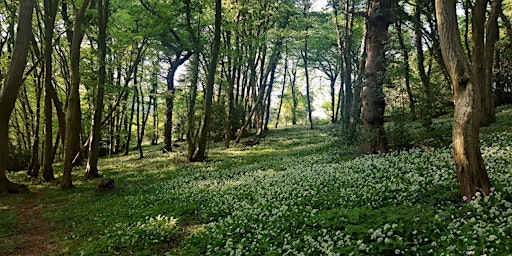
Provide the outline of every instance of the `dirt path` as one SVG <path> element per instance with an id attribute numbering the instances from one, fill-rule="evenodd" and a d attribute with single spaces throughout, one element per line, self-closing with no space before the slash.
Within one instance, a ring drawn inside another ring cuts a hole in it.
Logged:
<path id="1" fill-rule="evenodd" d="M 16 238 L 20 240 L 21 245 L 16 248 L 11 255 L 16 256 L 31 256 L 52 255 L 56 255 L 58 251 L 56 246 L 53 242 L 54 236 L 52 227 L 47 222 L 43 220 L 42 215 L 41 206 L 37 205 L 37 201 L 44 193 L 44 191 L 39 191 L 35 192 L 32 192 L 25 197 L 15 210 L 19 217 L 20 231 Z"/>

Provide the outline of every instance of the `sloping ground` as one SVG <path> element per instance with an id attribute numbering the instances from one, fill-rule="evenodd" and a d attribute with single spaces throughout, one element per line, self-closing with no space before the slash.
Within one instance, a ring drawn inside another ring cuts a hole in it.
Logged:
<path id="1" fill-rule="evenodd" d="M 43 220 L 41 216 L 42 205 L 38 205 L 38 199 L 43 195 L 44 191 L 40 191 L 29 193 L 24 193 L 16 196 L 20 202 L 16 203 L 10 201 L 11 206 L 5 206 L 2 210 L 2 217 L 13 220 L 6 222 L 2 221 L 5 230 L 0 233 L 2 238 L 0 244 L 0 251 L 2 255 L 23 256 L 56 255 L 58 250 L 54 240 L 55 236 L 54 232 L 48 221 Z M 2 199 L 2 205 L 4 203 Z"/>
<path id="2" fill-rule="evenodd" d="M 310 131 L 302 127 L 273 130 L 262 143 L 254 147 L 239 146 L 228 150 L 221 149 L 221 145 L 210 145 L 209 161 L 205 163 L 185 164 L 181 154 L 161 155 L 158 147 L 148 148 L 147 158 L 137 161 L 137 155 L 104 159 L 100 164 L 102 172 L 116 181 L 116 187 L 112 192 L 101 194 L 93 193 L 94 182 L 76 182 L 77 189 L 65 192 L 50 190 L 40 200 L 45 206 L 44 217 L 57 225 L 61 253 L 75 255 L 121 254 L 126 255 L 231 255 L 352 255 L 385 255 L 394 254 L 417 255 L 511 255 L 512 249 L 512 135 L 503 123 L 509 122 L 509 116 L 487 130 L 482 139 L 484 156 L 494 189 L 490 198 L 476 200 L 468 205 L 459 204 L 450 148 L 442 148 L 427 152 L 415 150 L 352 158 L 353 148 L 341 145 L 326 128 Z"/>

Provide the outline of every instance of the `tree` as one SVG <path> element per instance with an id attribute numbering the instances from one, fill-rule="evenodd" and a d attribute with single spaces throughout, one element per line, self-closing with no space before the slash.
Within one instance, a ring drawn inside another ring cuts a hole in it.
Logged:
<path id="1" fill-rule="evenodd" d="M 491 186 L 480 151 L 479 132 L 480 122 L 482 118 L 481 107 L 484 88 L 490 75 L 488 65 L 492 63 L 494 46 L 497 39 L 496 23 L 501 9 L 501 0 L 492 1 L 490 13 L 486 23 L 487 0 L 476 0 L 473 10 L 472 27 L 472 59 L 471 64 L 465 53 L 459 31 L 456 12 L 456 0 L 435 0 L 440 43 L 443 59 L 451 79 L 454 96 L 455 109 L 452 134 L 455 168 L 459 185 L 460 196 L 466 202 L 475 197 L 477 192 L 484 196 L 489 195 Z"/>
<path id="2" fill-rule="evenodd" d="M 103 101 L 105 88 L 106 74 L 106 61 L 107 43 L 106 43 L 109 6 L 109 0 L 98 0 L 97 4 L 99 33 L 98 40 L 98 51 L 99 67 L 97 81 L 97 86 L 94 99 L 94 113 L 91 122 L 89 150 L 89 153 L 86 170 L 85 178 L 96 178 L 100 177 L 97 166 L 99 153 L 99 146 L 101 138 L 101 128 L 102 124 L 101 121 L 103 113 L 104 104 Z"/>
<path id="3" fill-rule="evenodd" d="M 55 180 L 52 167 L 54 158 L 53 145 L 53 122 L 52 99 L 57 97 L 52 94 L 56 94 L 52 84 L 53 72 L 53 60 L 52 56 L 53 46 L 53 39 L 56 15 L 59 2 L 58 0 L 44 0 L 44 7 L 45 11 L 44 18 L 45 29 L 44 40 L 44 66 L 45 70 L 44 83 L 45 92 L 44 105 L 44 114 L 45 118 L 44 127 L 45 134 L 44 132 L 43 165 L 43 178 L 47 181 Z"/>
<path id="4" fill-rule="evenodd" d="M 220 48 L 221 27 L 222 21 L 222 0 L 215 0 L 215 13 L 214 34 L 214 38 L 212 51 L 208 69 L 207 81 L 205 90 L 204 111 L 202 121 L 203 119 L 202 125 L 200 129 L 200 134 L 197 151 L 196 152 L 191 160 L 194 161 L 204 161 L 206 158 L 206 146 L 208 137 L 209 127 L 212 111 L 213 88 L 215 81 L 215 76 Z"/>
<path id="5" fill-rule="evenodd" d="M 393 22 L 392 9 L 394 5 L 394 0 L 371 0 L 367 17 L 367 33 L 368 39 L 367 46 L 367 55 L 365 67 L 365 84 L 362 91 L 363 136 L 364 140 L 361 149 L 363 153 L 375 153 L 387 151 L 388 143 L 385 135 L 384 126 L 385 97 L 382 89 L 384 81 L 384 74 L 386 69 L 385 62 L 385 52 L 384 48 L 387 38 L 389 25 Z"/>
<path id="6" fill-rule="evenodd" d="M 311 7 L 311 4 L 309 0 L 303 0 L 303 16 L 306 23 L 305 33 L 304 40 L 304 47 L 302 52 L 301 50 L 301 54 L 303 61 L 305 74 L 306 86 L 306 94 L 308 105 L 308 118 L 310 125 L 310 129 L 313 129 L 312 110 L 311 104 L 310 89 L 310 83 L 308 65 L 308 46 L 309 36 L 308 31 L 311 25 L 307 23 L 308 17 L 309 8 Z"/>
<path id="7" fill-rule="evenodd" d="M 0 144 L 0 193 L 17 192 L 23 187 L 10 181 L 6 176 L 7 155 L 9 144 L 9 121 L 18 93 L 23 81 L 22 77 L 26 66 L 28 53 L 32 37 L 32 14 L 35 0 L 20 0 L 18 23 L 12 59 L 3 86 L 0 87 L 0 141 L 5 142 Z"/>
<path id="8" fill-rule="evenodd" d="M 73 166 L 73 162 L 76 155 L 75 147 L 80 136 L 80 104 L 79 97 L 80 75 L 79 69 L 80 57 L 80 47 L 83 37 L 82 26 L 85 20 L 85 13 L 88 7 L 90 0 L 84 0 L 80 8 L 74 11 L 76 14 L 70 52 L 71 84 L 68 101 L 68 108 L 66 114 L 66 136 L 64 144 L 64 156 L 63 175 L 60 188 L 64 189 L 73 188 L 71 173 Z"/>

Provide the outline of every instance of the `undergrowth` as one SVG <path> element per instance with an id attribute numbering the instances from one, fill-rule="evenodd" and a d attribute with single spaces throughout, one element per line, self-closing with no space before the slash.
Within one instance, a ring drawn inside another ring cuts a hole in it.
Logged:
<path id="1" fill-rule="evenodd" d="M 254 147 L 235 146 L 225 151 L 220 144 L 210 144 L 208 162 L 187 164 L 182 160 L 184 152 L 161 154 L 159 146 L 147 148 L 146 158 L 139 160 L 137 154 L 122 157 L 114 156 L 100 160 L 101 174 L 115 179 L 115 189 L 108 193 L 94 193 L 95 181 L 84 182 L 82 169 L 74 171 L 77 188 L 69 191 L 49 190 L 39 202 L 45 206 L 44 217 L 56 226 L 62 254 L 79 255 L 360 255 L 509 255 L 512 251 L 512 154 L 512 134 L 507 126 L 512 118 L 509 110 L 503 110 L 507 118 L 498 117 L 498 123 L 484 131 L 482 138 L 482 152 L 493 187 L 491 197 L 477 198 L 470 204 L 460 204 L 450 145 L 440 145 L 426 151 L 414 148 L 385 154 L 355 157 L 353 145 L 341 143 L 332 137 L 332 129 L 326 126 L 311 131 L 305 127 L 290 127 L 271 131 L 267 137 Z M 445 135 L 449 121 L 439 120 L 432 125 L 439 125 L 439 133 Z"/>

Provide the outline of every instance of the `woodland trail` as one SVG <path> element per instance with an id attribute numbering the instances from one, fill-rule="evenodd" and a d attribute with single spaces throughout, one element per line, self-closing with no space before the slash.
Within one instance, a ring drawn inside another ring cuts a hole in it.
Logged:
<path id="1" fill-rule="evenodd" d="M 18 239 L 20 245 L 15 248 L 11 255 L 14 256 L 29 256 L 56 255 L 58 252 L 58 246 L 53 242 L 54 236 L 54 231 L 50 225 L 42 217 L 41 205 L 37 205 L 37 201 L 45 192 L 43 189 L 35 192 L 30 192 L 15 209 L 15 211 L 19 218 L 20 228 L 20 233 L 16 234 L 16 239 Z"/>

